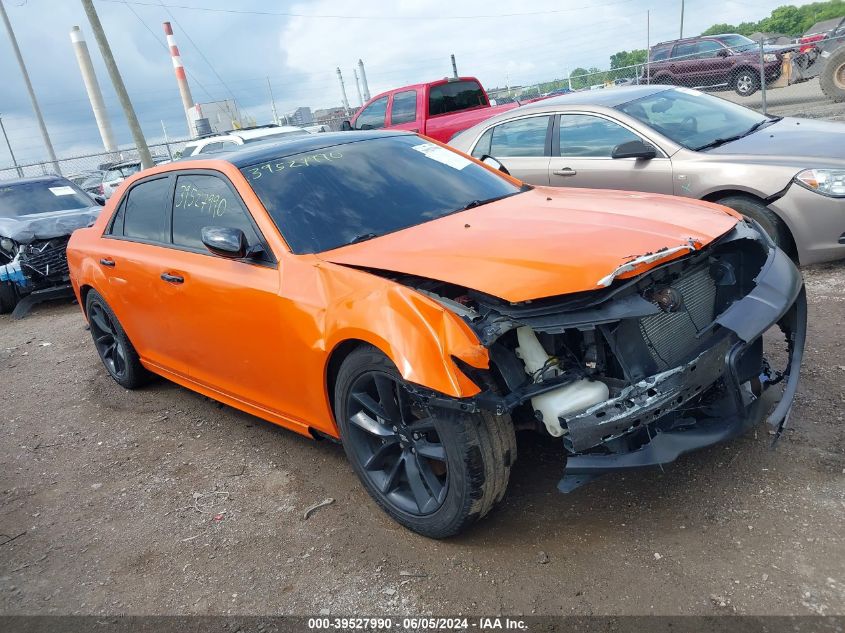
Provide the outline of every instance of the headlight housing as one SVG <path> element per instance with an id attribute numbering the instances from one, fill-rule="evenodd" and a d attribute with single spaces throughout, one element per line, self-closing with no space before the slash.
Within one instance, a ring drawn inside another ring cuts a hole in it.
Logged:
<path id="1" fill-rule="evenodd" d="M 763 56 L 763 61 L 766 62 L 772 62 L 777 61 L 777 55 L 773 53 L 765 53 Z"/>
<path id="2" fill-rule="evenodd" d="M 795 181 L 807 188 L 820 194 L 832 197 L 845 197 L 845 169 L 809 169 L 801 172 L 795 176 Z"/>

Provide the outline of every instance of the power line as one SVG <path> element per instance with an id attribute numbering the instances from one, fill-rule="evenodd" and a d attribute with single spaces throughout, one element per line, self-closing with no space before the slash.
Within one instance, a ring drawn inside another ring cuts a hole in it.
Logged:
<path id="1" fill-rule="evenodd" d="M 634 0 L 618 0 L 596 4 L 540 11 L 450 16 L 400 16 L 366 15 L 316 14 L 306 14 L 291 12 L 281 12 L 205 7 L 187 5 L 165 4 L 158 5 L 152 2 L 145 2 L 141 0 L 100 0 L 104 2 L 122 3 L 129 1 L 133 4 L 141 6 L 161 6 L 189 10 L 220 13 L 304 18 L 311 19 L 379 20 L 384 21 L 440 21 L 508 18 L 557 14 L 575 11 L 595 9 L 632 2 Z"/>

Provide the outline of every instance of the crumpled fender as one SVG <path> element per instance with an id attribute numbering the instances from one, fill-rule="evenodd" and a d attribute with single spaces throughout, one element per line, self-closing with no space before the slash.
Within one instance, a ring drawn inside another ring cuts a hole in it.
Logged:
<path id="1" fill-rule="evenodd" d="M 330 352 L 345 341 L 356 339 L 368 342 L 381 350 L 393 362 L 404 379 L 452 397 L 463 398 L 480 393 L 480 388 L 461 372 L 451 357 L 456 357 L 474 367 L 489 368 L 488 352 L 465 322 L 456 315 L 432 299 L 405 286 L 359 270 L 321 262 L 316 268 L 323 295 L 329 300 L 323 318 L 326 351 Z"/>

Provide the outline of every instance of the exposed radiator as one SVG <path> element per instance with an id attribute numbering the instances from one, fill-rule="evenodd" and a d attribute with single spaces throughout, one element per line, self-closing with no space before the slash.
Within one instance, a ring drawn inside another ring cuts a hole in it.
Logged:
<path id="1" fill-rule="evenodd" d="M 68 275 L 68 266 L 66 252 L 68 237 L 46 240 L 39 240 L 25 246 L 20 255 L 20 262 L 25 274 L 29 277 L 50 278 L 61 278 Z"/>
<path id="2" fill-rule="evenodd" d="M 715 317 L 716 286 L 706 267 L 686 275 L 675 282 L 671 286 L 683 296 L 683 305 L 678 312 L 663 312 L 643 318 L 639 323 L 641 332 L 652 356 L 661 369 L 666 369 L 680 365 L 690 357 L 699 342 L 696 338 L 697 333 L 707 327 Z"/>

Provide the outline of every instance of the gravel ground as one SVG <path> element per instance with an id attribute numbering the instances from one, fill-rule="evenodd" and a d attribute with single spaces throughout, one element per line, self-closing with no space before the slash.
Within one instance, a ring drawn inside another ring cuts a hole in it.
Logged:
<path id="1" fill-rule="evenodd" d="M 0 318 L 0 376 L 4 390 L 0 444 L 0 535 L 0 601 L 0 613 L 259 614 L 518 614 L 845 614 L 845 353 L 845 265 L 832 265 L 806 270 L 811 318 L 803 378 L 789 430 L 774 452 L 764 427 L 731 442 L 683 458 L 666 469 L 605 477 L 565 497 L 554 490 L 563 466 L 558 445 L 527 435 L 519 438 L 520 454 L 504 504 L 467 534 L 441 543 L 417 536 L 396 525 L 375 507 L 355 478 L 338 445 L 311 441 L 161 380 L 137 392 L 124 391 L 105 375 L 76 306 L 61 304 L 43 306 L 22 322 Z M 328 498 L 336 500 L 303 519 L 305 509 Z"/>

